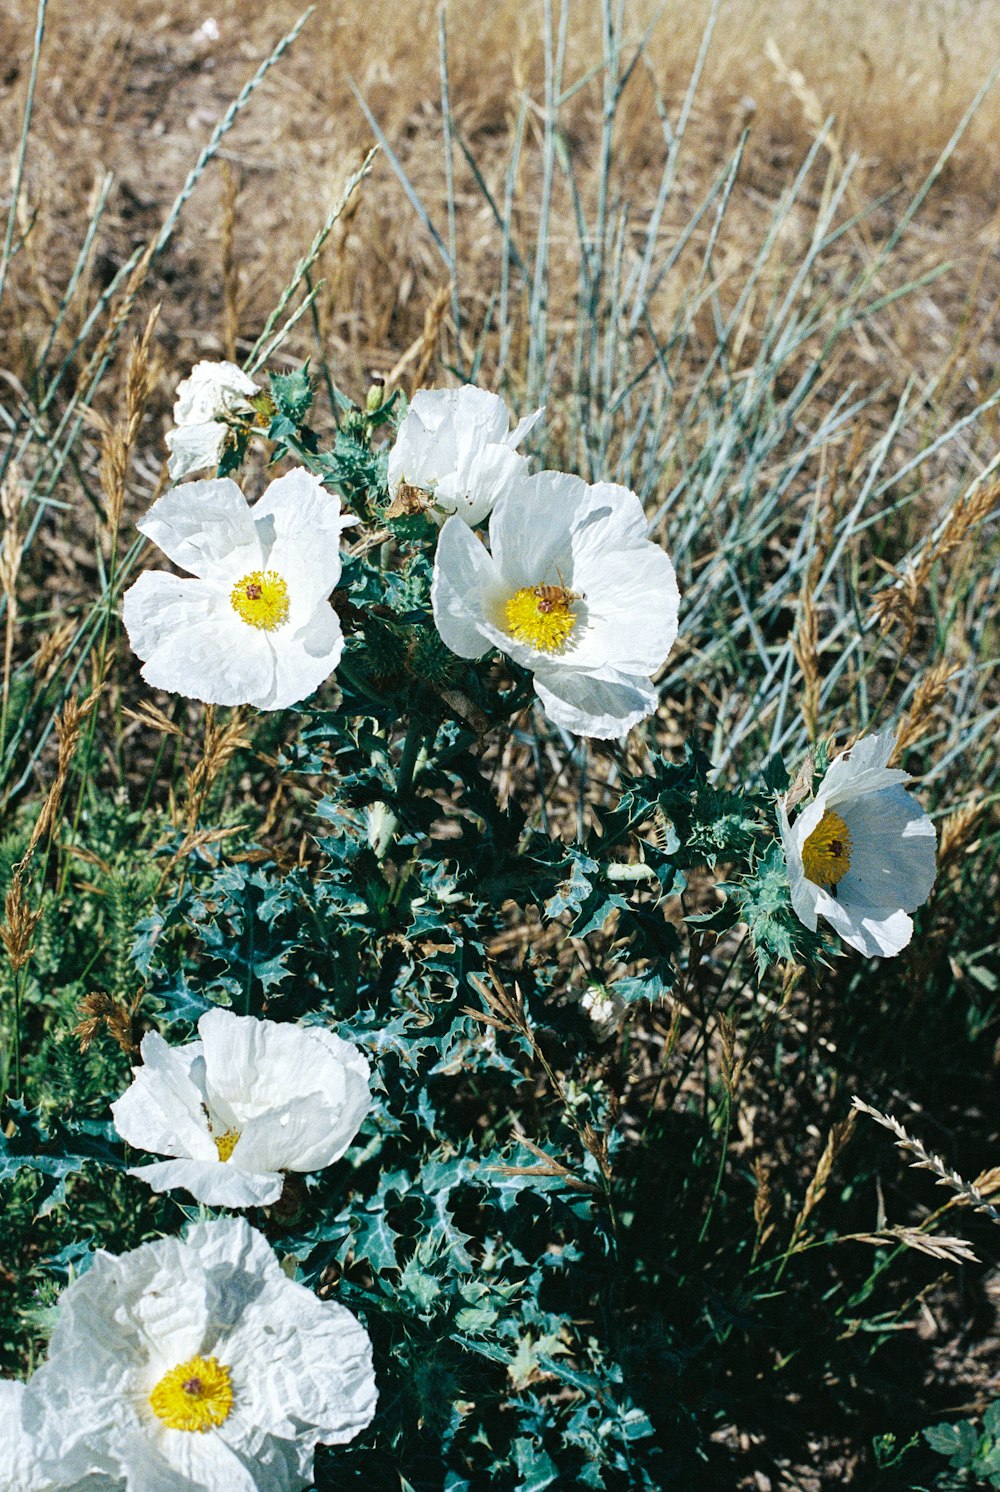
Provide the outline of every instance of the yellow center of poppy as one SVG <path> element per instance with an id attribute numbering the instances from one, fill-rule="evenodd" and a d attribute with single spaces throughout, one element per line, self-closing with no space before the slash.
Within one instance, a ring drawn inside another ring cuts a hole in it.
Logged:
<path id="1" fill-rule="evenodd" d="M 233 608 L 243 621 L 252 627 L 272 632 L 288 620 L 289 613 L 288 589 L 285 581 L 277 572 L 270 570 L 262 571 L 258 570 L 245 575 L 232 588 L 230 598 Z"/>
<path id="2" fill-rule="evenodd" d="M 240 1137 L 240 1131 L 232 1129 L 218 1135 L 212 1135 L 220 1161 L 225 1162 L 229 1160 Z"/>
<path id="3" fill-rule="evenodd" d="M 571 603 L 579 598 L 563 586 L 538 585 L 534 587 L 522 587 L 511 596 L 505 606 L 506 628 L 511 637 L 544 652 L 555 653 L 564 647 L 573 631 L 577 619 Z"/>
<path id="4" fill-rule="evenodd" d="M 155 1414 L 168 1428 L 190 1432 L 203 1432 L 224 1422 L 232 1409 L 233 1395 L 228 1368 L 213 1358 L 194 1357 L 172 1369 L 161 1378 L 150 1395 L 149 1402 Z"/>
<path id="5" fill-rule="evenodd" d="M 814 883 L 822 886 L 835 887 L 849 870 L 852 846 L 851 837 L 846 824 L 840 816 L 828 808 L 819 823 L 806 840 L 801 851 L 805 876 Z"/>

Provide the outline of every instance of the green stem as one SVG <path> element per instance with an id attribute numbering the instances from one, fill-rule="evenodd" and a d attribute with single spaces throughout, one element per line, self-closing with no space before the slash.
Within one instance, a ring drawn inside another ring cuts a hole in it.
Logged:
<path id="1" fill-rule="evenodd" d="M 397 806 L 409 794 L 416 779 L 425 768 L 428 760 L 428 752 L 423 740 L 423 725 L 412 717 L 406 731 L 397 773 L 395 796 Z M 386 810 L 379 827 L 373 847 L 377 860 L 381 862 L 389 851 L 399 826 L 399 814 L 397 810 L 384 805 Z"/>

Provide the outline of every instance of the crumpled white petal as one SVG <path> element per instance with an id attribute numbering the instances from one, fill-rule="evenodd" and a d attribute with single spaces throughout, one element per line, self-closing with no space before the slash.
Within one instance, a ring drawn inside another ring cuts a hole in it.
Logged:
<path id="1" fill-rule="evenodd" d="M 435 499 L 429 514 L 440 521 L 453 513 L 472 526 L 486 518 L 505 491 L 528 471 L 526 460 L 514 451 L 543 413 L 540 408 L 510 429 L 508 408 L 500 397 L 469 384 L 457 389 L 418 391 L 413 398 L 388 459 L 388 486 L 393 498 L 403 482 L 427 492 Z"/>
<path id="2" fill-rule="evenodd" d="M 177 425 L 194 425 L 211 420 L 221 414 L 244 405 L 260 388 L 238 365 L 228 361 L 201 360 L 196 364 L 188 378 L 182 381 L 178 387 L 173 413 Z"/>
<path id="3" fill-rule="evenodd" d="M 559 670 L 542 667 L 536 669 L 534 680 L 536 692 L 547 716 L 557 725 L 574 734 L 599 739 L 618 739 L 656 710 L 659 696 L 652 685 L 624 675 L 601 677 L 566 668 Z"/>
<path id="4" fill-rule="evenodd" d="M 168 458 L 168 470 L 170 478 L 177 483 L 191 473 L 211 467 L 217 467 L 222 457 L 229 428 L 221 422 L 209 421 L 200 424 L 179 426 L 166 434 L 166 442 L 170 454 Z"/>
<path id="5" fill-rule="evenodd" d="M 156 1032 L 145 1035 L 140 1049 L 144 1064 L 134 1069 L 133 1083 L 111 1108 L 117 1130 L 130 1145 L 169 1158 L 130 1170 L 157 1191 L 181 1188 L 208 1205 L 237 1208 L 273 1204 L 281 1195 L 286 1171 L 304 1173 L 326 1168 L 344 1156 L 370 1107 L 370 1067 L 359 1049 L 325 1028 L 242 1017 L 222 1008 L 206 1012 L 199 1022 L 199 1040 L 172 1048 Z M 218 1141 L 228 1142 L 228 1156 L 223 1160 Z"/>
<path id="6" fill-rule="evenodd" d="M 69 1469 L 70 1475 L 101 1474 L 100 1486 L 145 1492 L 299 1492 L 311 1481 L 315 1446 L 344 1444 L 371 1423 L 377 1399 L 368 1334 L 352 1313 L 289 1279 L 265 1238 L 242 1220 L 222 1219 L 191 1226 L 185 1240 L 167 1237 L 117 1257 L 99 1251 L 89 1271 L 64 1290 L 47 1360 L 29 1384 L 40 1456 Z M 227 1371 L 233 1400 L 219 1421 L 195 1432 L 169 1426 L 154 1410 L 149 1396 L 165 1374 L 195 1357 L 212 1358 Z"/>

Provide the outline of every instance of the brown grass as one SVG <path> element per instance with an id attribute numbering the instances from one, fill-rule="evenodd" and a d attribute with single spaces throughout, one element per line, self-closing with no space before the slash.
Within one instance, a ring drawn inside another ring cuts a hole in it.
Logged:
<path id="1" fill-rule="evenodd" d="M 255 99 L 222 150 L 229 175 L 214 167 L 186 210 L 179 232 L 153 277 L 163 302 L 164 394 L 194 356 L 244 349 L 371 134 L 346 81 L 353 76 L 439 221 L 443 188 L 436 4 L 421 0 L 407 6 L 322 0 L 301 39 Z M 79 289 L 68 335 L 93 292 L 155 227 L 209 130 L 260 58 L 300 12 L 299 0 L 249 8 L 234 1 L 106 4 L 52 0 L 21 214 L 33 226 L 17 272 L 13 373 L 30 381 L 32 337 L 49 318 L 101 176 L 114 171 L 113 209 Z M 857 149 L 864 160 L 856 201 L 921 174 L 941 149 L 1000 46 L 1000 11 L 972 0 L 891 0 L 877 8 L 859 0 L 725 0 L 694 112 L 676 212 L 692 202 L 746 126 L 751 147 L 724 269 L 734 283 L 781 186 L 827 111 L 838 116 L 830 151 L 836 160 Z M 323 312 L 332 358 L 358 393 L 371 365 L 388 370 L 421 335 L 426 309 L 443 282 L 443 266 L 383 160 L 346 232 L 328 247 L 321 267 L 328 280 Z M 955 376 L 986 377 L 996 351 L 984 322 L 1000 291 L 1000 276 L 988 257 L 993 243 L 999 92 L 987 100 L 908 252 L 914 271 L 944 257 L 956 260 L 956 277 L 897 314 L 890 348 L 857 347 L 860 364 L 890 359 L 904 370 L 953 347 L 952 325 L 975 327 Z M 544 86 L 539 4 L 452 2 L 447 9 L 452 100 L 459 127 L 493 187 L 501 188 L 518 98 L 525 89 L 536 104 L 529 117 L 529 147 L 537 135 Z M 680 3 L 665 8 L 648 41 L 648 62 L 632 74 L 617 144 L 640 223 L 645 202 L 652 203 L 664 152 L 654 89 L 676 107 L 698 48 L 707 7 Z M 0 14 L 0 55 L 10 59 L 0 83 L 0 130 L 9 147 L 16 145 L 35 9 L 17 0 Z M 458 157 L 461 252 L 485 298 L 493 287 L 495 248 L 487 211 Z M 601 80 L 595 76 L 572 100 L 568 141 L 589 192 L 596 172 Z M 600 8 L 595 0 L 573 0 L 566 80 L 581 79 L 600 57 Z M 516 196 L 521 215 L 533 212 L 536 194 L 530 150 Z M 565 285 L 554 287 L 552 313 L 558 320 L 575 277 L 575 257 L 568 237 Z M 637 39 L 656 12 L 649 0 L 631 0 L 626 14 Z M 208 15 L 219 25 L 217 42 L 198 31 Z M 568 194 L 556 206 L 570 234 Z M 891 205 L 872 229 L 892 222 Z"/>

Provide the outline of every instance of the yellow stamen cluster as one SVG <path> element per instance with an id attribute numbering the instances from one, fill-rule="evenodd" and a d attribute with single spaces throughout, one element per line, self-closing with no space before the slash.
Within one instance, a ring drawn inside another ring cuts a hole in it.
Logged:
<path id="1" fill-rule="evenodd" d="M 249 625 L 265 631 L 273 631 L 285 623 L 289 615 L 289 602 L 286 582 L 277 572 L 269 570 L 263 571 L 258 570 L 245 575 L 233 587 L 230 594 L 231 604 L 241 619 Z"/>
<path id="2" fill-rule="evenodd" d="M 154 1412 L 163 1423 L 172 1429 L 190 1432 L 202 1432 L 222 1424 L 232 1409 L 233 1395 L 228 1368 L 213 1358 L 194 1357 L 172 1369 L 161 1378 L 150 1395 L 149 1402 Z"/>
<path id="3" fill-rule="evenodd" d="M 819 823 L 806 840 L 802 849 L 803 866 L 806 877 L 815 884 L 834 888 L 850 869 L 852 842 L 846 823 L 840 816 L 827 808 Z"/>
<path id="4" fill-rule="evenodd" d="M 232 1129 L 220 1134 L 212 1136 L 217 1150 L 220 1161 L 224 1162 L 229 1160 L 240 1137 L 240 1130 Z"/>
<path id="5" fill-rule="evenodd" d="M 545 652 L 556 653 L 565 646 L 576 624 L 576 616 L 572 608 L 572 601 L 579 598 L 562 586 L 540 586 L 519 588 L 507 601 L 504 612 L 506 629 L 512 638 Z"/>

